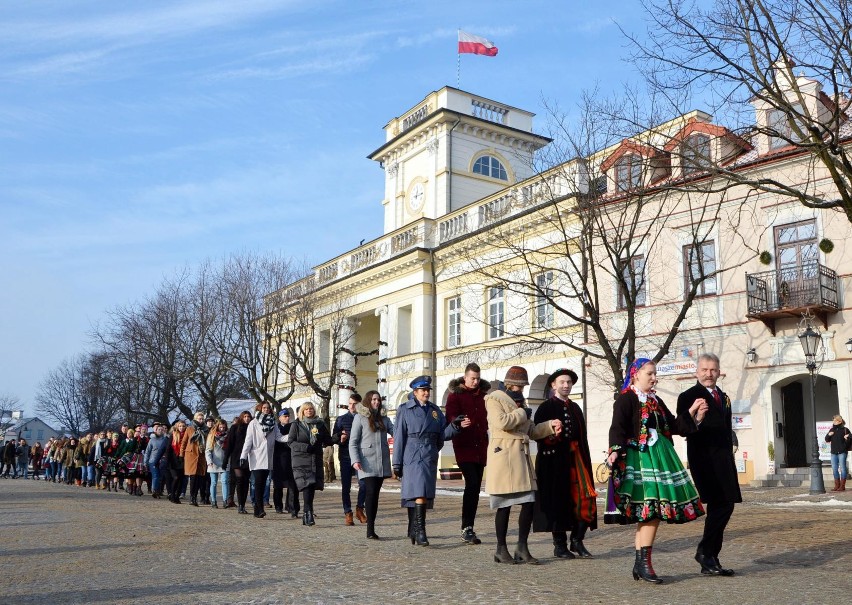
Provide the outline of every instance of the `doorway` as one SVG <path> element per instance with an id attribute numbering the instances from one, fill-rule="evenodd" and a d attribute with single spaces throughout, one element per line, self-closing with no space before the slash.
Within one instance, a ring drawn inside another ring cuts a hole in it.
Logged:
<path id="1" fill-rule="evenodd" d="M 781 388 L 783 411 L 783 430 L 785 446 L 785 466 L 789 468 L 803 467 L 808 466 L 805 436 L 805 425 L 803 391 L 801 382 L 793 382 Z"/>

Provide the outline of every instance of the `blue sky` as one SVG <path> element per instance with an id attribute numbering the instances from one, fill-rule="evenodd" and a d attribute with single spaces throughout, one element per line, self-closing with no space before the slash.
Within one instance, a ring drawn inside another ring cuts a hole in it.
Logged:
<path id="1" fill-rule="evenodd" d="M 279 0 L 210 0 L 128 3 L 79 1 L 0 4 L 0 275 L 0 393 L 17 395 L 30 411 L 40 379 L 63 359 L 92 348 L 88 335 L 107 310 L 144 298 L 162 279 L 182 267 L 242 250 L 276 250 L 317 264 L 382 233 L 383 172 L 365 156 L 383 143 L 382 127 L 434 90 L 456 83 L 456 37 L 458 28 L 489 38 L 500 48 L 497 58 L 462 55 L 460 88 L 537 113 L 536 130 L 546 132 L 545 100 L 570 109 L 585 88 L 609 90 L 634 77 L 616 21 L 629 29 L 643 27 L 637 1 L 603 3 L 534 1 L 447 2 Z"/>

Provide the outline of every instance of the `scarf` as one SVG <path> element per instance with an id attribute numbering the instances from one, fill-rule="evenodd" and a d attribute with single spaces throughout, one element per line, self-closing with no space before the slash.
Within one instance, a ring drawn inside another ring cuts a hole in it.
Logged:
<path id="1" fill-rule="evenodd" d="M 214 441 L 217 446 L 223 449 L 227 435 L 227 431 L 217 431 L 214 436 Z"/>
<path id="2" fill-rule="evenodd" d="M 275 422 L 275 418 L 273 414 L 265 414 L 258 410 L 255 414 L 255 419 L 266 437 L 274 427 Z"/>
<path id="3" fill-rule="evenodd" d="M 205 424 L 203 423 L 200 424 L 193 419 L 194 431 L 191 440 L 195 442 L 198 448 L 203 452 L 206 439 L 207 432 Z"/>
<path id="4" fill-rule="evenodd" d="M 309 437 L 309 444 L 314 445 L 318 437 L 319 430 L 319 426 L 322 424 L 322 420 L 318 417 L 314 417 L 312 418 L 303 418 L 302 421 L 306 427 L 308 431 Z"/>

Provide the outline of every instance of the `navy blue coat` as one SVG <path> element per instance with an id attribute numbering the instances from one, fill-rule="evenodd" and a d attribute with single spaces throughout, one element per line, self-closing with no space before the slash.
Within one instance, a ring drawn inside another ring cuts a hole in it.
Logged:
<path id="1" fill-rule="evenodd" d="M 444 414 L 439 407 L 430 402 L 422 406 L 410 395 L 408 400 L 398 408 L 394 431 L 393 467 L 402 467 L 403 472 L 401 494 L 402 506 L 413 507 L 415 498 L 425 498 L 431 502 L 435 496 L 439 455 L 446 439 L 451 437 L 457 432 L 452 424 L 447 425 Z"/>

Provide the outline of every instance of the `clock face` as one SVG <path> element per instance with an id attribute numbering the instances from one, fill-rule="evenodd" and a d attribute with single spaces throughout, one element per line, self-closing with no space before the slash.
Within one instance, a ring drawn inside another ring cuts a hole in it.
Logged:
<path id="1" fill-rule="evenodd" d="M 408 196 L 408 204 L 410 211 L 415 212 L 419 211 L 422 207 L 425 200 L 425 188 L 422 182 L 417 182 L 411 189 Z"/>

